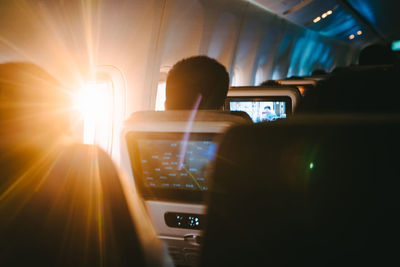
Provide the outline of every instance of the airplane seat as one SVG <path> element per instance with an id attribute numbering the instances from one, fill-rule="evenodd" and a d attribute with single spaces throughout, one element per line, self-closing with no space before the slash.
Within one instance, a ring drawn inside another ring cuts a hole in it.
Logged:
<path id="1" fill-rule="evenodd" d="M 19 154 L 3 153 L 0 161 L 2 176 L 0 196 L 0 211 L 1 215 L 0 230 L 0 266 L 141 266 L 162 264 L 162 252 L 156 251 L 160 246 L 151 232 L 139 232 L 140 225 L 146 223 L 146 217 L 140 215 L 140 209 L 133 209 L 128 200 L 133 200 L 124 186 L 117 170 L 108 155 L 97 147 L 77 144 L 57 148 L 47 152 L 25 151 Z M 151 252 L 145 248 L 143 238 L 154 245 Z M 141 221 L 134 220 L 134 216 L 141 217 Z"/>
<path id="2" fill-rule="evenodd" d="M 300 117 L 276 122 L 232 127 L 223 137 L 217 154 L 209 192 L 206 228 L 200 266 L 360 266 L 368 264 L 387 265 L 396 259 L 399 234 L 398 225 L 400 221 L 395 211 L 399 205 L 397 160 L 400 149 L 400 117 L 386 116 L 364 117 L 363 116 L 337 116 Z"/>
<path id="3" fill-rule="evenodd" d="M 133 188 L 142 198 L 151 217 L 158 237 L 168 245 L 170 254 L 177 265 L 193 266 L 197 264 L 199 250 L 201 243 L 205 211 L 204 198 L 209 182 L 208 175 L 221 134 L 230 126 L 238 124 L 250 124 L 248 117 L 233 115 L 228 112 L 212 110 L 170 110 L 168 111 L 144 111 L 136 112 L 126 121 L 121 136 L 121 160 L 124 170 L 129 174 Z"/>
<path id="4" fill-rule="evenodd" d="M 229 111 L 230 114 L 237 116 L 239 116 L 245 119 L 248 123 L 252 123 L 253 121 L 248 113 L 247 113 L 243 111 Z"/>
<path id="5" fill-rule="evenodd" d="M 367 114 L 380 113 L 396 113 L 400 112 L 399 105 L 400 92 L 395 85 L 400 84 L 400 69 L 396 66 L 388 66 L 353 66 L 332 75 L 326 80 L 318 85 L 317 88 L 304 97 L 297 109 L 297 113 L 363 113 Z"/>

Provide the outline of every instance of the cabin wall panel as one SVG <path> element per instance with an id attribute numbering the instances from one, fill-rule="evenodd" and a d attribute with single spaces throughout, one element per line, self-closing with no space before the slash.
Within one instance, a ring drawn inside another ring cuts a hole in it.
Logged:
<path id="1" fill-rule="evenodd" d="M 158 45 L 158 58 L 155 78 L 159 73 L 161 68 L 170 67 L 179 60 L 194 55 L 205 54 L 218 60 L 230 71 L 231 85 L 257 85 L 267 79 L 280 79 L 292 76 L 299 76 L 310 75 L 313 70 L 322 68 L 329 71 L 338 66 L 345 66 L 355 62 L 358 51 L 343 43 L 321 36 L 314 32 L 291 23 L 266 10 L 245 1 L 209 0 L 187 0 L 183 2 L 178 0 L 166 0 L 167 6 L 162 24 L 160 41 Z M 156 83 L 151 87 L 155 91 Z"/>
<path id="2" fill-rule="evenodd" d="M 158 48 L 162 51 L 160 55 L 161 59 L 161 64 L 164 66 L 171 66 L 179 60 L 182 59 L 182 55 L 197 55 L 199 52 L 201 40 L 203 34 L 204 20 L 204 11 L 202 5 L 197 1 L 175 0 L 168 0 L 166 6 L 161 32 L 160 41 Z"/>
<path id="3" fill-rule="evenodd" d="M 238 35 L 239 24 L 239 20 L 234 14 L 227 12 L 223 12 L 218 15 L 217 20 L 213 26 L 212 36 L 205 43 L 203 53 L 209 56 L 218 60 L 222 64 L 229 69 L 235 42 Z"/>
<path id="4" fill-rule="evenodd" d="M 346 66 L 355 63 L 359 50 L 351 47 L 348 45 L 320 35 L 312 31 L 289 22 L 268 11 L 256 6 L 250 4 L 245 14 L 238 49 L 235 56 L 233 69 L 237 73 L 232 73 L 235 77 L 239 72 L 240 78 L 233 77 L 232 82 L 233 85 L 257 85 L 266 80 L 271 79 L 281 79 L 293 76 L 301 76 L 310 75 L 313 70 L 322 68 L 329 72 L 337 66 Z M 249 47 L 255 47 L 248 42 L 259 42 L 257 50 L 254 57 L 254 50 L 249 51 Z M 261 37 L 250 41 L 251 32 L 256 35 L 261 35 Z"/>
<path id="5" fill-rule="evenodd" d="M 200 0 L 208 13 L 213 13 L 215 22 L 210 29 L 206 29 L 213 34 L 211 37 L 203 41 L 204 50 L 200 51 L 204 54 L 216 59 L 221 63 L 231 72 L 231 68 L 233 64 L 234 56 L 236 52 L 241 29 L 241 25 L 248 3 L 240 0 L 221 0 L 217 1 L 207 0 Z"/>
<path id="6" fill-rule="evenodd" d="M 257 52 L 260 41 L 260 29 L 259 25 L 253 22 L 247 22 L 243 27 L 236 55 L 235 56 L 233 77 L 236 77 L 232 81 L 232 85 L 239 86 L 248 84 L 248 82 L 251 78 L 253 66 Z"/>
<path id="7" fill-rule="evenodd" d="M 164 71 L 169 69 L 178 61 L 185 57 L 191 56 L 199 54 L 204 28 L 204 11 L 201 3 L 196 0 L 192 1 L 182 0 L 163 0 L 164 6 L 161 16 L 160 25 L 158 29 L 158 35 L 155 41 L 155 50 L 152 59 L 152 67 L 149 71 L 152 79 L 149 82 L 150 87 L 148 88 L 149 96 L 148 100 L 149 104 L 145 109 L 154 109 L 156 103 L 157 87 L 160 80 L 165 80 L 165 75 Z"/>
<path id="8" fill-rule="evenodd" d="M 239 31 L 239 25 L 240 19 L 244 10 L 242 7 L 247 4 L 243 1 L 234 0 L 230 1 L 223 0 L 219 1 L 201 0 L 166 0 L 166 6 L 163 15 L 162 24 L 160 30 L 160 36 L 157 45 L 157 49 L 153 74 L 154 79 L 152 84 L 153 96 L 152 108 L 155 104 L 157 83 L 164 78 L 163 70 L 171 68 L 175 63 L 184 58 L 197 55 L 208 55 L 220 61 L 228 70 L 231 63 L 234 52 L 234 48 Z M 232 3 L 238 3 L 233 6 Z"/>
<path id="9" fill-rule="evenodd" d="M 258 48 L 257 53 L 253 66 L 251 79 L 250 84 L 258 85 L 264 81 L 270 78 L 270 74 L 274 67 L 275 55 L 270 51 L 276 51 L 280 47 L 284 32 L 286 26 L 283 20 L 273 16 L 263 17 L 262 26 L 262 38 Z M 277 26 L 281 25 L 281 27 Z"/>
<path id="10" fill-rule="evenodd" d="M 97 64 L 111 64 L 117 66 L 124 72 L 127 84 L 127 113 L 128 115 L 135 111 L 146 109 L 151 105 L 152 89 L 151 91 L 152 70 L 156 48 L 156 42 L 163 10 L 163 0 L 144 0 L 136 1 L 124 0 L 115 5 L 112 0 L 107 0 L 101 12 L 98 27 L 100 30 L 98 34 L 97 48 L 95 57 Z"/>

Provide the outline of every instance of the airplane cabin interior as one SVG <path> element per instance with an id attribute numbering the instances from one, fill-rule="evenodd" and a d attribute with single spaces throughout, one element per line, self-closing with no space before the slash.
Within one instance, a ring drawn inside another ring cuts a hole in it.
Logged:
<path id="1" fill-rule="evenodd" d="M 399 1 L 356 0 L 0 0 L 0 266 L 335 266 L 394 265 L 398 260 L 399 219 L 396 211 L 400 203 L 398 163 L 400 124 L 400 38 Z M 219 80 L 217 72 L 206 67 L 194 69 L 194 74 L 209 73 L 195 85 L 195 76 L 181 75 L 182 84 L 189 83 L 176 95 L 183 99 L 191 97 L 190 108 L 171 108 L 172 73 L 178 73 L 177 65 L 199 56 L 224 68 L 226 81 Z M 218 93 L 220 84 L 225 84 L 222 102 L 213 108 L 201 106 Z"/>

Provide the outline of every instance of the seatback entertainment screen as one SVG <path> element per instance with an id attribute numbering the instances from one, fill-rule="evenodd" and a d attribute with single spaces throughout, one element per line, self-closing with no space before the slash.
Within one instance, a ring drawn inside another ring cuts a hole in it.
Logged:
<path id="1" fill-rule="evenodd" d="M 131 159 L 132 169 L 134 174 L 135 182 L 144 195 L 149 198 L 162 199 L 175 199 L 184 200 L 193 197 L 194 199 L 198 197 L 200 192 L 208 190 L 210 166 L 214 159 L 217 147 L 215 140 L 215 134 L 204 134 L 198 133 L 187 135 L 180 133 L 141 133 L 137 132 L 127 134 L 128 147 Z"/>
<path id="2" fill-rule="evenodd" d="M 269 99 L 262 98 L 238 97 L 229 97 L 225 105 L 225 109 L 232 111 L 243 111 L 247 113 L 252 119 L 254 123 L 265 121 L 272 121 L 285 118 L 291 113 L 291 99 L 288 97 L 280 97 L 277 99 L 272 99 L 270 96 Z"/>

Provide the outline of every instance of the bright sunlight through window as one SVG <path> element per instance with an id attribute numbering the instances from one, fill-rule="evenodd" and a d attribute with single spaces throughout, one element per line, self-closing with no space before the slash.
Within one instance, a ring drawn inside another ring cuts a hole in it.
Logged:
<path id="1" fill-rule="evenodd" d="M 156 101 L 156 105 L 155 110 L 157 111 L 161 111 L 165 110 L 166 91 L 166 82 L 160 82 L 158 85 L 157 90 Z"/>
<path id="2" fill-rule="evenodd" d="M 114 97 L 112 83 L 109 81 L 102 81 L 100 82 L 88 82 L 83 90 L 78 93 L 77 100 L 77 105 L 82 115 L 84 132 L 84 136 L 83 140 L 85 144 L 96 144 L 98 145 L 108 152 L 110 152 L 112 147 L 113 133 L 114 101 Z"/>

